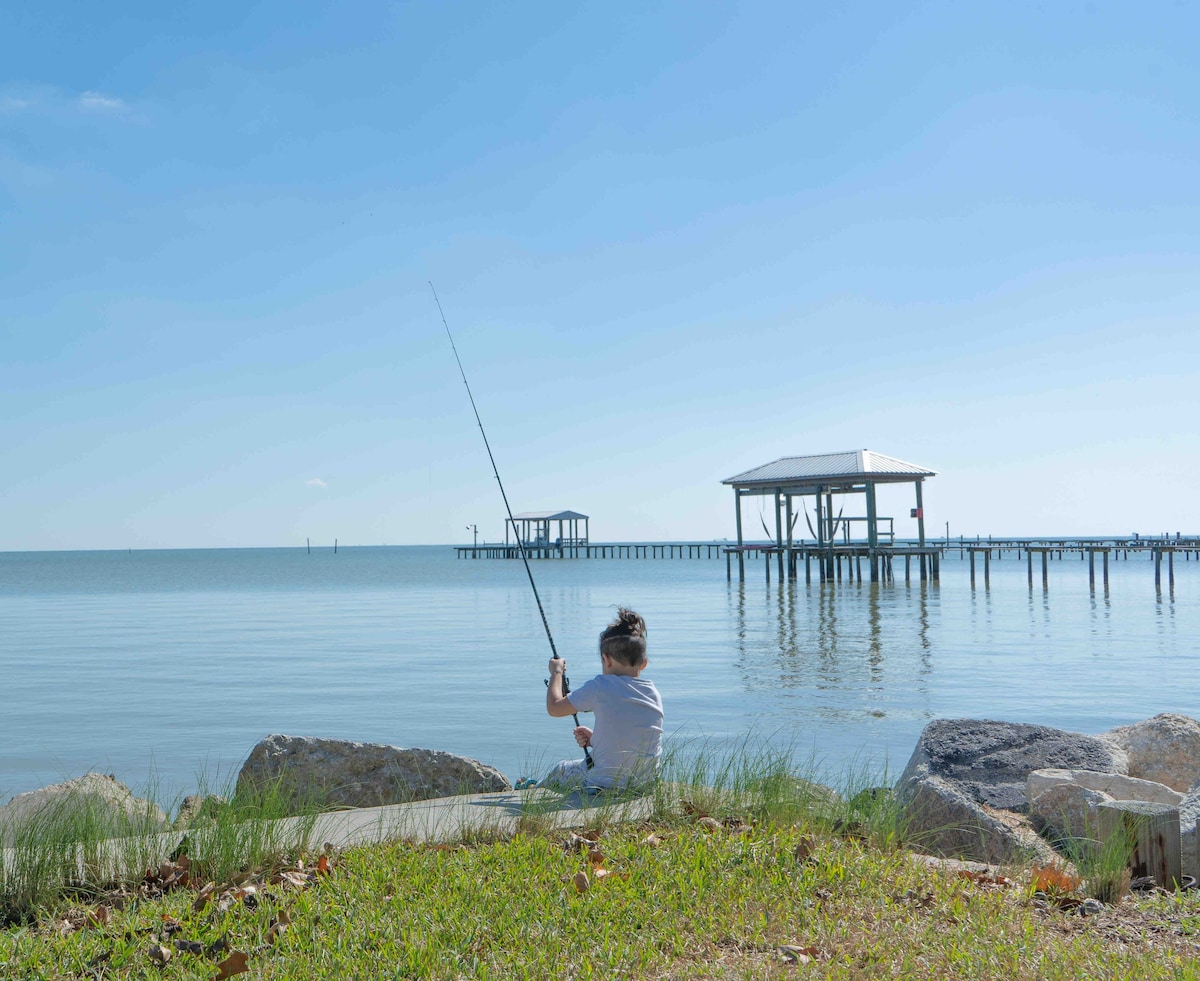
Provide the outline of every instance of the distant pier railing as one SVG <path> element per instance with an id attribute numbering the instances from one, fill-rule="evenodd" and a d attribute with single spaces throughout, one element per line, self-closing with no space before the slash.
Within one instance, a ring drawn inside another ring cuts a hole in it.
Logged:
<path id="1" fill-rule="evenodd" d="M 708 542 L 642 543 L 600 543 L 549 545 L 525 545 L 525 555 L 531 559 L 703 559 L 720 558 L 728 542 Z M 458 559 L 521 559 L 521 549 L 515 544 L 497 543 L 455 547 Z"/>
<path id="2" fill-rule="evenodd" d="M 864 574 L 874 582 L 894 582 L 902 564 L 904 580 L 939 581 L 943 558 L 955 552 L 968 563 L 972 589 L 981 575 L 984 587 L 990 586 L 991 563 L 1009 557 L 1025 561 L 1029 587 L 1035 586 L 1035 565 L 1039 567 L 1042 587 L 1049 588 L 1049 562 L 1077 557 L 1088 566 L 1089 584 L 1094 590 L 1098 574 L 1105 590 L 1109 589 L 1109 563 L 1147 556 L 1152 561 L 1156 590 L 1161 592 L 1165 577 L 1168 588 L 1174 590 L 1176 558 L 1200 562 L 1200 537 L 1179 535 L 1170 537 L 994 538 L 927 539 L 924 545 L 908 539 L 872 548 L 864 543 L 844 542 L 832 546 L 799 541 L 782 547 L 774 543 L 734 545 L 726 541 L 655 543 L 584 543 L 568 540 L 561 543 L 525 545 L 525 555 L 531 559 L 725 559 L 727 579 L 732 579 L 735 562 L 740 580 L 744 579 L 747 561 L 763 560 L 765 578 L 770 582 L 773 566 L 779 577 L 824 582 L 864 582 Z M 488 543 L 454 547 L 458 559 L 520 559 L 521 551 L 515 543 Z"/>

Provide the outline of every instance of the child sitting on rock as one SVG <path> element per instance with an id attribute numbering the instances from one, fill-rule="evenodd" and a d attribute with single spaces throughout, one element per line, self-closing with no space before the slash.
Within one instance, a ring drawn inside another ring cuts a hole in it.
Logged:
<path id="1" fill-rule="evenodd" d="M 586 759 L 561 761 L 541 784 L 562 789 L 644 789 L 654 780 L 661 751 L 663 708 L 661 696 L 652 681 L 639 677 L 648 664 L 646 653 L 646 626 L 642 617 L 630 610 L 619 607 L 617 619 L 600 634 L 599 646 L 603 672 L 577 689 L 564 694 L 565 660 L 558 657 L 550 661 L 546 705 L 548 714 L 558 719 L 586 711 L 595 715 L 594 729 L 579 724 L 573 732 L 579 747 L 590 747 L 594 764 L 590 769 Z"/>

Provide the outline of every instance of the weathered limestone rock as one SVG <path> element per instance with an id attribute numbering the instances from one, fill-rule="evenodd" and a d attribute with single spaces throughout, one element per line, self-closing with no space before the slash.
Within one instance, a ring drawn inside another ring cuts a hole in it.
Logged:
<path id="1" fill-rule="evenodd" d="M 1017 813 L 1027 811 L 1026 782 L 1029 774 L 1036 769 L 1061 768 L 1119 772 L 1124 763 L 1111 748 L 1095 737 L 1040 726 L 983 720 L 938 720 L 927 725 L 896 787 L 897 797 L 909 837 L 918 848 L 938 854 L 989 862 L 1008 862 L 1032 855 L 1047 859 L 1054 857 L 1051 849 Z"/>
<path id="2" fill-rule="evenodd" d="M 969 797 L 954 783 L 937 776 L 926 774 L 923 778 L 908 781 L 898 793 L 901 803 L 906 842 L 913 848 L 940 856 L 961 858 L 990 864 L 1016 862 L 1032 857 L 1048 862 L 1054 857 L 1053 848 L 1037 835 L 1028 818 L 1018 813 L 982 805 Z"/>
<path id="3" fill-rule="evenodd" d="M 1112 802 L 1115 798 L 1106 793 L 1075 784 L 1063 782 L 1052 785 L 1035 796 L 1030 792 L 1030 815 L 1033 826 L 1041 833 L 1052 839 L 1081 839 L 1098 840 L 1099 832 L 1098 808 L 1101 804 Z"/>
<path id="4" fill-rule="evenodd" d="M 1200 819 L 1200 778 L 1189 791 L 1180 805 L 1181 859 L 1182 874 L 1194 876 L 1200 881 L 1200 856 L 1198 852 L 1197 835 L 1200 830 L 1197 823 Z"/>
<path id="5" fill-rule="evenodd" d="M 504 791 L 512 788 L 507 778 L 494 768 L 473 759 L 428 749 L 406 749 L 386 745 L 274 734 L 257 744 L 243 765 L 237 781 L 237 794 L 273 789 L 291 809 L 353 807 L 367 807 L 462 794 Z"/>
<path id="6" fill-rule="evenodd" d="M 1180 792 L 1187 792 L 1200 776 L 1200 722 L 1185 715 L 1174 713 L 1163 713 L 1141 722 L 1115 728 L 1100 737 L 1125 752 L 1129 765 L 1123 770 L 1131 776 L 1160 783 Z"/>
<path id="7" fill-rule="evenodd" d="M 176 830 L 182 830 L 190 827 L 213 824 L 222 810 L 229 806 L 229 801 L 222 796 L 193 794 L 185 797 L 181 803 L 172 826 Z"/>
<path id="8" fill-rule="evenodd" d="M 0 842 L 11 843 L 24 826 L 31 830 L 52 825 L 59 831 L 76 831 L 80 838 L 130 835 L 154 832 L 166 828 L 167 816 L 152 802 L 135 797 L 130 789 L 111 775 L 88 773 L 81 777 L 17 795 L 0 809 Z"/>
<path id="9" fill-rule="evenodd" d="M 1026 795 L 1032 806 L 1034 799 L 1053 787 L 1064 784 L 1068 784 L 1105 794 L 1115 800 L 1137 800 L 1165 804 L 1178 808 L 1185 796 L 1161 783 L 1131 777 L 1116 773 L 1106 773 L 1088 770 L 1040 769 L 1032 772 L 1027 779 Z"/>

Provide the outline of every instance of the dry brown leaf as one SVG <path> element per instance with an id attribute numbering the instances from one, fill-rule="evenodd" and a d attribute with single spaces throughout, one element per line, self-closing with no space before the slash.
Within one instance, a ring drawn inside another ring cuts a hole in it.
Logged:
<path id="1" fill-rule="evenodd" d="M 106 927 L 111 923 L 112 917 L 112 911 L 107 905 L 102 905 L 88 913 L 88 925 L 95 927 Z"/>
<path id="2" fill-rule="evenodd" d="M 685 814 L 697 817 L 708 817 L 708 812 L 699 807 L 687 799 L 681 799 L 681 807 Z"/>
<path id="3" fill-rule="evenodd" d="M 805 834 L 800 837 L 797 842 L 794 849 L 794 854 L 795 860 L 799 863 L 806 863 L 810 861 L 815 850 L 816 846 L 816 841 L 812 836 Z"/>
<path id="4" fill-rule="evenodd" d="M 275 877 L 278 882 L 284 885 L 299 888 L 306 888 L 312 883 L 307 873 L 300 871 L 282 871 Z"/>
<path id="5" fill-rule="evenodd" d="M 215 890 L 215 884 L 210 881 L 203 886 L 199 891 L 193 903 L 193 912 L 199 912 L 206 906 Z"/>
<path id="6" fill-rule="evenodd" d="M 647 837 L 642 840 L 641 845 L 649 847 L 658 847 L 663 844 L 663 840 L 653 833 L 650 833 Z"/>
<path id="7" fill-rule="evenodd" d="M 576 890 L 579 894 L 587 891 L 590 886 L 590 881 L 586 872 L 581 870 L 573 878 L 573 882 Z"/>
<path id="8" fill-rule="evenodd" d="M 1004 876 L 994 873 L 982 871 L 975 871 L 968 869 L 960 869 L 957 874 L 961 877 L 980 885 L 1003 887 L 1011 886 L 1011 880 Z"/>
<path id="9" fill-rule="evenodd" d="M 1031 879 L 1034 891 L 1053 893 L 1067 893 L 1075 891 L 1081 884 L 1080 879 L 1056 865 L 1037 866 L 1032 870 Z"/>
<path id="10" fill-rule="evenodd" d="M 699 817 L 696 823 L 705 829 L 708 833 L 713 833 L 722 829 L 722 824 L 714 818 L 707 816 Z"/>
<path id="11" fill-rule="evenodd" d="M 318 860 L 316 868 L 316 872 L 321 875 L 329 874 L 330 868 L 330 860 L 328 854 L 322 854 Z"/>
<path id="12" fill-rule="evenodd" d="M 151 944 L 147 951 L 148 955 L 153 961 L 161 966 L 166 964 L 172 958 L 172 950 L 161 944 Z"/>
<path id="13" fill-rule="evenodd" d="M 571 852 L 585 849 L 589 851 L 596 847 L 599 837 L 599 833 L 594 831 L 579 833 L 571 832 L 563 844 L 564 851 Z"/>
<path id="14" fill-rule="evenodd" d="M 593 875 L 596 880 L 614 876 L 623 880 L 629 879 L 629 874 L 625 872 L 617 872 L 597 867 L 593 869 Z"/>
<path id="15" fill-rule="evenodd" d="M 819 953 L 818 947 L 810 946 L 780 945 L 775 949 L 785 961 L 795 964 L 806 964 L 818 957 Z"/>
<path id="16" fill-rule="evenodd" d="M 223 981 L 228 978 L 248 971 L 248 954 L 240 951 L 235 951 L 217 965 L 219 972 L 215 977 L 213 981 Z"/>
<path id="17" fill-rule="evenodd" d="M 273 944 L 286 930 L 291 923 L 290 915 L 287 910 L 280 910 L 269 926 L 267 934 L 267 942 Z"/>
<path id="18" fill-rule="evenodd" d="M 589 864 L 595 868 L 602 867 L 606 860 L 605 856 L 599 848 L 594 848 L 589 851 L 588 858 Z"/>

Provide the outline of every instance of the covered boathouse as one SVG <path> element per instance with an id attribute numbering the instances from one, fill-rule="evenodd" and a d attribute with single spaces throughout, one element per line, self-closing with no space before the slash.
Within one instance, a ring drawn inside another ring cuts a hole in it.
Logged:
<path id="1" fill-rule="evenodd" d="M 576 555 L 578 547 L 589 545 L 589 516 L 569 510 L 518 513 L 505 523 L 505 546 L 509 544 L 510 527 L 515 539 L 514 546 L 519 542 L 528 549 L 539 550 L 552 549 L 562 554 Z M 582 536 L 580 532 L 580 522 L 582 522 Z"/>
<path id="2" fill-rule="evenodd" d="M 835 453 L 785 457 L 721 481 L 734 489 L 737 543 L 728 553 L 737 555 L 739 578 L 744 579 L 747 554 L 766 553 L 768 577 L 772 556 L 777 562 L 780 577 L 796 577 L 799 559 L 804 559 L 806 579 L 811 579 L 814 559 L 821 581 L 842 577 L 843 561 L 850 577 L 862 578 L 862 559 L 867 558 L 871 581 L 892 580 L 892 558 L 898 555 L 918 558 L 921 578 L 938 578 L 939 549 L 926 547 L 922 485 L 925 478 L 935 476 L 936 471 L 865 449 Z M 913 483 L 916 499 L 909 516 L 917 520 L 918 538 L 915 547 L 896 544 L 893 517 L 878 515 L 876 488 L 879 484 Z M 747 546 L 743 526 L 742 502 L 745 497 L 773 497 L 774 507 L 773 532 L 764 519 L 764 528 L 774 544 Z M 845 515 L 846 496 L 862 495 L 865 505 L 855 514 Z M 796 537 L 797 498 L 805 516 L 805 529 L 812 538 Z M 814 498 L 814 519 L 810 519 L 805 499 Z"/>

